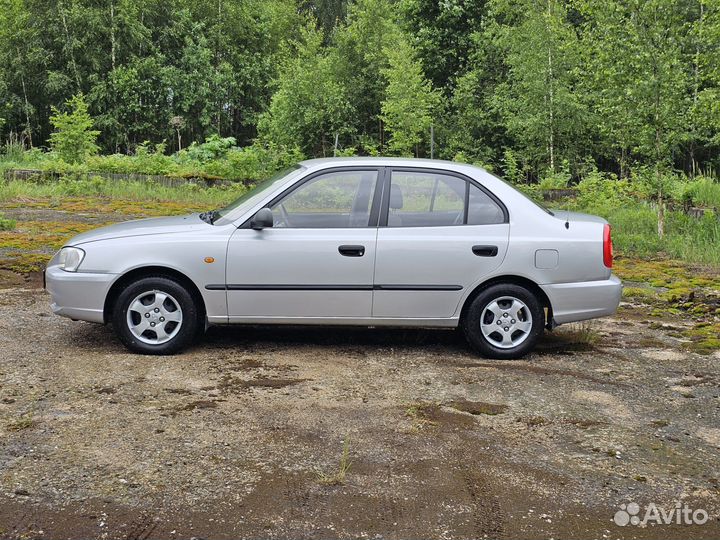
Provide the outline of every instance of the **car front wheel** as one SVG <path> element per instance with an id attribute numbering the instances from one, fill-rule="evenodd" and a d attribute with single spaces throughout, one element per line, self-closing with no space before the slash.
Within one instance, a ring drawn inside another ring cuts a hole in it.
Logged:
<path id="1" fill-rule="evenodd" d="M 143 354 L 174 354 L 189 346 L 198 331 L 199 315 L 197 305 L 191 294 L 179 283 L 167 277 L 158 276 L 142 278 L 130 284 L 118 296 L 113 313 L 113 325 L 118 336 L 125 346 L 132 351 Z"/>
<path id="2" fill-rule="evenodd" d="M 514 359 L 522 357 L 532 350 L 543 331 L 544 323 L 544 312 L 541 304 L 533 293 L 524 287 L 513 284 L 496 284 L 482 291 L 473 299 L 462 321 L 462 326 L 466 338 L 473 348 L 486 357 L 498 359 Z"/>

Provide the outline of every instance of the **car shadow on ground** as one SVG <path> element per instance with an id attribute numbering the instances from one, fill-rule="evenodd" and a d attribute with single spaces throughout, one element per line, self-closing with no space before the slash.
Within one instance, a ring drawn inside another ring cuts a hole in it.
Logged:
<path id="1" fill-rule="evenodd" d="M 388 349 L 402 349 L 410 351 L 433 350 L 462 355 L 475 355 L 467 343 L 461 330 L 457 329 L 371 328 L 364 327 L 318 326 L 232 325 L 234 326 L 211 326 L 190 350 L 189 354 L 203 349 L 262 348 L 318 346 L 337 347 L 366 347 L 381 352 Z M 545 331 L 531 356 L 538 357 L 549 355 L 567 355 L 593 350 L 594 345 L 587 343 L 574 332 L 565 330 Z M 111 327 L 82 323 L 82 329 L 73 325 L 67 330 L 74 347 L 98 349 L 98 345 L 109 351 L 125 351 Z"/>

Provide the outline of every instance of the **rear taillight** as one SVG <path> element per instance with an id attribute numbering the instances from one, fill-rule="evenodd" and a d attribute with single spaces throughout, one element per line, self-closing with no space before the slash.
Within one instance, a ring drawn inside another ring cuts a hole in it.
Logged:
<path id="1" fill-rule="evenodd" d="M 603 259 L 604 265 L 608 268 L 612 268 L 613 262 L 613 248 L 611 234 L 611 229 L 609 224 L 605 224 L 603 231 Z"/>

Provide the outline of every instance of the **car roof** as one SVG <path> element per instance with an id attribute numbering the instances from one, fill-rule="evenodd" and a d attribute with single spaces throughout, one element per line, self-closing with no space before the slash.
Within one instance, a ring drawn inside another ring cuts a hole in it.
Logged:
<path id="1" fill-rule="evenodd" d="M 442 160 L 415 158 L 381 157 L 335 157 L 331 158 L 320 158 L 305 160 L 299 163 L 309 169 L 317 170 L 337 166 L 382 166 L 434 168 L 461 172 L 469 169 L 484 170 L 479 167 L 468 164 L 458 162 Z"/>

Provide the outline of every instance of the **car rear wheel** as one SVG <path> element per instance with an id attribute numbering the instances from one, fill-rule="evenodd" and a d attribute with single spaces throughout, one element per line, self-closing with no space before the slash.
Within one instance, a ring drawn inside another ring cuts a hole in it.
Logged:
<path id="1" fill-rule="evenodd" d="M 195 301 L 190 293 L 179 283 L 168 277 L 157 276 L 143 278 L 128 285 L 119 295 L 115 303 L 112 319 L 116 333 L 125 346 L 132 351 L 143 354 L 174 354 L 189 346 L 198 332 L 199 322 L 199 312 Z"/>
<path id="2" fill-rule="evenodd" d="M 500 359 L 513 359 L 522 357 L 532 350 L 543 331 L 544 323 L 544 312 L 541 304 L 533 293 L 524 287 L 513 284 L 496 284 L 480 292 L 472 301 L 462 321 L 462 327 L 466 338 L 472 347 L 485 357 Z"/>

